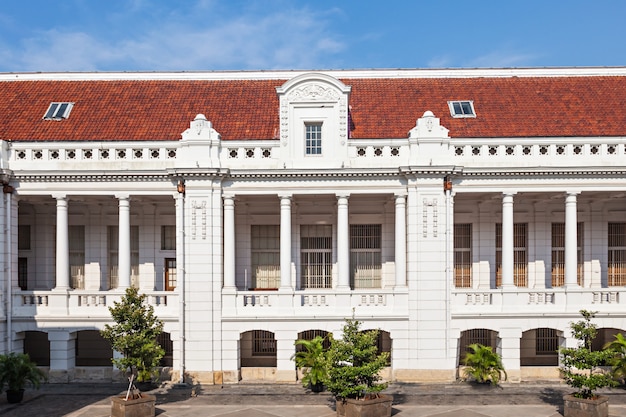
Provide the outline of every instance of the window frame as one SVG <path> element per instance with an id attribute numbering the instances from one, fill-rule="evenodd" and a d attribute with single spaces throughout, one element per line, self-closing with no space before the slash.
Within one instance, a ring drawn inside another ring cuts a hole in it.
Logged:
<path id="1" fill-rule="evenodd" d="M 302 224 L 300 227 L 300 263 L 301 273 L 300 285 L 302 289 L 328 289 L 332 288 L 332 269 L 333 265 L 332 258 L 333 254 L 332 229 L 332 225 Z"/>
<path id="2" fill-rule="evenodd" d="M 450 110 L 450 113 L 453 118 L 476 118 L 476 114 L 473 100 L 452 100 L 447 102 Z M 456 110 L 458 105 L 458 111 Z"/>
<path id="3" fill-rule="evenodd" d="M 308 121 L 304 123 L 304 153 L 307 157 L 311 156 L 315 157 L 319 157 L 323 156 L 323 148 L 322 144 L 323 138 L 323 122 L 319 121 Z M 311 130 L 315 127 L 315 131 Z"/>
<path id="4" fill-rule="evenodd" d="M 382 224 L 350 224 L 350 280 L 352 289 L 361 289 L 382 288 Z M 364 278 L 360 275 L 368 275 Z"/>
<path id="5" fill-rule="evenodd" d="M 252 275 L 250 285 L 254 289 L 277 289 L 280 285 L 280 225 L 273 225 L 251 225 L 250 230 L 250 246 L 251 250 L 250 259 Z M 267 259 L 275 258 L 273 265 L 268 262 L 260 262 L 262 258 Z M 261 266 L 266 268 L 261 275 L 259 274 Z M 248 287 L 248 281 L 244 284 Z"/>
<path id="6" fill-rule="evenodd" d="M 616 286 L 622 286 L 626 285 L 626 222 L 609 222 L 607 226 L 607 286 L 611 287 Z"/>
<path id="7" fill-rule="evenodd" d="M 51 102 L 43 117 L 44 120 L 54 120 L 58 121 L 68 119 L 75 102 Z"/>
<path id="8" fill-rule="evenodd" d="M 456 288 L 471 288 L 473 284 L 472 279 L 472 273 L 473 259 L 472 250 L 473 230 L 472 223 L 455 223 L 454 226 L 453 238 L 454 252 L 454 283 Z"/>

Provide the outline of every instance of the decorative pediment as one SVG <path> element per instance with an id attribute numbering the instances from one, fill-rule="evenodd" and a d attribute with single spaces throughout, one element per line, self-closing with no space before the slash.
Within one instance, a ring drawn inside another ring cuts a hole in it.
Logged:
<path id="1" fill-rule="evenodd" d="M 287 98 L 290 102 L 305 101 L 339 101 L 340 96 L 336 89 L 333 87 L 326 86 L 318 83 L 313 82 L 293 89 L 288 95 Z"/>

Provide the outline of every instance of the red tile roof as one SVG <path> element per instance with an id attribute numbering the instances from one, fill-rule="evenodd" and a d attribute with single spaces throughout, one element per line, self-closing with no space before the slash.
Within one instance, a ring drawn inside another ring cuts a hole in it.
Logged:
<path id="1" fill-rule="evenodd" d="M 275 88 L 288 80 L 128 80 L 116 81 L 0 81 L 0 139 L 19 141 L 42 141 L 177 140 L 197 113 L 204 113 L 224 140 L 274 138 L 279 127 L 278 99 Z M 357 78 L 340 80 L 352 88 L 350 101 L 353 125 L 352 138 L 406 138 L 409 131 L 426 110 L 432 111 L 450 131 L 450 137 L 483 137 L 626 136 L 626 76 L 575 76 L 569 77 L 398 78 Z M 76 103 L 68 120 L 61 121 L 47 121 L 42 118 L 50 102 L 67 101 Z M 447 105 L 448 100 L 473 100 L 477 118 L 452 118 Z"/>

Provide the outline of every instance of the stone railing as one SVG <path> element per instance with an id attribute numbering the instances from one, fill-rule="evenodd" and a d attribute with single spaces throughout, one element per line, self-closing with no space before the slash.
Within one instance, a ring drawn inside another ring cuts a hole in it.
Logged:
<path id="1" fill-rule="evenodd" d="M 18 317 L 31 317 L 35 315 L 39 317 L 52 316 L 56 317 L 65 315 L 69 317 L 83 318 L 87 316 L 92 317 L 110 317 L 109 307 L 113 306 L 115 302 L 121 299 L 123 292 L 117 290 L 105 291 L 92 291 L 78 290 L 62 291 L 53 290 L 49 291 L 16 291 L 13 295 L 13 316 Z M 174 292 L 146 291 L 148 304 L 153 306 L 158 317 L 178 317 L 178 294 Z"/>
<path id="2" fill-rule="evenodd" d="M 560 312 L 567 313 L 577 313 L 582 307 L 603 313 L 608 313 L 616 311 L 623 311 L 624 305 L 619 303 L 622 298 L 621 293 L 626 293 L 624 289 L 592 289 L 582 288 L 568 289 L 560 288 L 538 289 L 518 288 L 506 289 L 453 289 L 451 295 L 452 315 L 474 314 L 478 311 L 482 314 L 491 314 L 539 313 L 543 312 L 548 313 Z"/>
<path id="3" fill-rule="evenodd" d="M 379 317 L 402 315 L 407 316 L 408 291 L 404 290 L 380 289 L 370 290 L 338 291 L 333 290 L 265 291 L 236 291 L 223 293 L 223 311 L 224 317 L 232 318 L 253 317 L 259 318 L 291 315 L 299 317 L 313 316 L 318 317 L 324 317 L 351 316 L 353 309 L 357 314 L 374 314 Z"/>
<path id="4" fill-rule="evenodd" d="M 615 138 L 602 138 L 598 139 L 586 138 L 546 138 L 542 140 L 536 139 L 521 140 L 517 139 L 488 140 L 462 139 L 451 140 L 450 148 L 453 154 L 455 163 L 461 165 L 478 165 L 488 164 L 493 165 L 535 166 L 572 165 L 572 160 L 577 160 L 576 165 L 580 166 L 591 165 L 620 165 L 626 153 L 626 144 L 623 139 Z"/>

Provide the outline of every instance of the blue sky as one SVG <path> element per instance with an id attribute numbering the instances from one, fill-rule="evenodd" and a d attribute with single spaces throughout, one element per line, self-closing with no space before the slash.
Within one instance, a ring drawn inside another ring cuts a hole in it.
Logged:
<path id="1" fill-rule="evenodd" d="M 12 0 L 3 2 L 0 12 L 0 72 L 65 71 L 166 71 L 305 69 L 529 67 L 582 66 L 626 66 L 626 0 L 527 0 L 521 1 L 499 0 L 389 0 L 385 1 L 275 0 L 126 0 Z"/>

